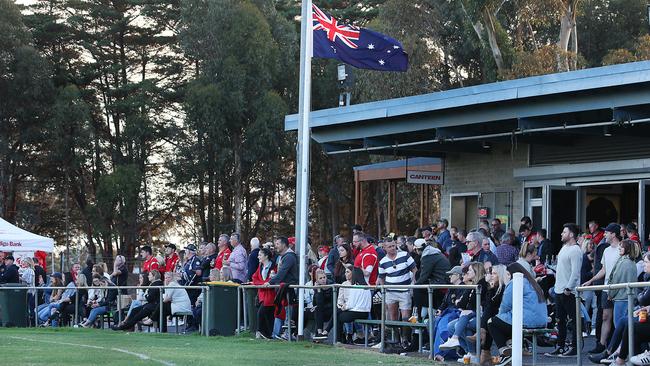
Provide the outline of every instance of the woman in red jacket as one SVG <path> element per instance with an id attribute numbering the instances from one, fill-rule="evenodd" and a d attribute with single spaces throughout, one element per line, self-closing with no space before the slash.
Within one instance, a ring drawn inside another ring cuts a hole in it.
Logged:
<path id="1" fill-rule="evenodd" d="M 257 315 L 257 324 L 258 328 L 256 334 L 256 338 L 269 339 L 272 333 L 274 318 L 274 307 L 275 289 L 271 288 L 262 288 L 258 290 L 259 307 Z M 255 285 L 262 285 L 268 282 L 275 271 L 275 267 L 272 258 L 272 252 L 267 248 L 262 248 L 258 253 L 259 265 L 257 270 L 252 277 L 252 283 Z"/>

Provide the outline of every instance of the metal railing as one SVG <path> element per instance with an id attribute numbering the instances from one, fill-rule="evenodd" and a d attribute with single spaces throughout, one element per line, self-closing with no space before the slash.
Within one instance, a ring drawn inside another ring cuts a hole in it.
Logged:
<path id="1" fill-rule="evenodd" d="M 181 288 L 187 290 L 192 290 L 197 289 L 206 291 L 204 298 L 204 306 L 209 298 L 210 286 L 103 286 L 99 287 L 95 286 L 68 287 L 62 286 L 2 286 L 0 290 L 25 290 L 27 299 L 29 299 L 29 295 L 34 291 L 34 326 L 38 326 L 38 316 L 39 298 L 38 293 L 48 290 L 66 290 L 75 289 L 75 297 L 74 301 L 75 309 L 74 317 L 72 323 L 78 324 L 79 318 L 79 296 L 76 296 L 79 290 L 114 290 L 118 292 L 116 299 L 118 317 L 118 321 L 122 323 L 122 312 L 125 308 L 121 306 L 122 298 L 121 290 L 138 289 L 146 290 L 149 289 L 159 289 L 159 320 L 158 318 L 159 329 L 162 329 L 162 325 L 164 320 L 163 303 L 163 299 L 164 289 L 177 289 Z M 208 311 L 205 316 L 210 316 Z M 206 336 L 208 332 L 204 332 Z"/>
<path id="2" fill-rule="evenodd" d="M 578 351 L 577 354 L 577 365 L 582 366 L 582 357 L 581 353 L 582 343 L 582 326 L 581 297 L 579 293 L 589 291 L 598 291 L 618 289 L 619 290 L 626 290 L 627 300 L 628 352 L 628 359 L 634 355 L 634 318 L 633 314 L 634 310 L 634 305 L 636 298 L 636 293 L 635 289 L 647 287 L 650 287 L 650 282 L 634 282 L 628 283 L 607 285 L 581 286 L 576 288 L 576 333 L 577 343 L 576 347 Z"/>
<path id="3" fill-rule="evenodd" d="M 453 285 L 449 284 L 433 285 L 351 285 L 329 284 L 327 285 L 306 286 L 292 285 L 288 287 L 292 289 L 314 289 L 329 288 L 333 289 L 332 310 L 333 341 L 337 342 L 338 329 L 337 308 L 338 290 L 342 288 L 359 289 L 366 289 L 370 291 L 378 291 L 381 295 L 380 350 L 384 351 L 384 341 L 386 333 L 386 292 L 392 290 L 405 290 L 416 289 L 427 290 L 428 304 L 428 319 L 427 329 L 429 333 L 429 348 L 430 356 L 434 357 L 434 321 L 435 315 L 433 305 L 433 294 L 435 290 L 471 289 L 476 291 L 476 351 L 480 352 L 481 338 L 480 333 L 482 311 L 481 310 L 481 288 L 477 285 Z M 117 305 L 118 321 L 122 322 L 122 303 L 121 290 L 143 289 L 159 289 L 159 329 L 163 321 L 163 290 L 167 288 L 204 291 L 203 306 L 207 310 L 211 307 L 210 300 L 211 285 L 202 285 L 200 286 L 115 286 L 99 287 L 91 286 L 75 287 L 53 286 L 30 286 L 0 287 L 0 291 L 5 290 L 25 290 L 27 297 L 32 290 L 34 294 L 34 310 L 35 326 L 38 326 L 38 293 L 48 290 L 65 290 L 69 289 L 82 290 L 114 290 L 119 293 L 116 299 Z M 237 287 L 237 323 L 236 334 L 240 333 L 243 319 L 244 328 L 247 328 L 247 308 L 245 290 L 250 289 L 277 289 L 281 285 L 256 285 L 244 284 Z M 287 312 L 286 317 L 288 326 L 287 333 L 291 342 L 291 320 L 292 313 L 291 306 L 286 307 Z M 79 320 L 79 297 L 75 295 L 75 311 L 73 323 L 77 324 Z M 210 311 L 204 311 L 202 324 L 209 324 Z M 209 331 L 203 326 L 202 334 L 208 337 Z M 290 304 L 289 294 L 287 294 L 287 303 Z M 242 310 L 244 315 L 242 320 Z"/>
<path id="4" fill-rule="evenodd" d="M 427 328 L 429 332 L 429 349 L 430 357 L 433 358 L 434 354 L 434 323 L 433 294 L 434 290 L 471 289 L 476 290 L 476 352 L 480 352 L 481 339 L 480 335 L 481 319 L 481 290 L 479 285 L 453 285 L 449 284 L 439 285 L 354 285 L 329 284 L 325 285 L 308 286 L 290 285 L 289 288 L 296 289 L 311 289 L 330 288 L 333 290 L 332 305 L 332 322 L 333 326 L 332 331 L 333 343 L 337 344 L 338 328 L 337 309 L 338 289 L 344 288 L 373 290 L 381 292 L 380 348 L 380 352 L 384 352 L 384 342 L 386 331 L 386 292 L 392 289 L 396 290 L 415 289 L 426 289 L 428 296 L 428 321 Z M 253 285 L 245 284 L 239 286 L 238 297 L 238 304 L 237 327 L 238 333 L 242 323 L 240 310 L 242 306 L 240 298 L 244 299 L 243 309 L 247 308 L 245 303 L 246 299 L 244 291 L 247 289 L 268 289 L 279 288 L 279 285 Z M 288 327 L 287 332 L 288 336 L 288 340 L 291 340 L 291 320 L 290 313 L 287 311 Z M 247 328 L 246 319 L 244 315 L 244 328 Z M 290 305 L 286 310 L 290 310 Z"/>

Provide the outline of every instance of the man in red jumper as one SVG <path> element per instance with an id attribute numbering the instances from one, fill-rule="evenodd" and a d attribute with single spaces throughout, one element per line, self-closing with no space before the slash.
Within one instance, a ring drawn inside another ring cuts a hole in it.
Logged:
<path id="1" fill-rule="evenodd" d="M 176 252 L 176 248 L 175 244 L 170 244 L 165 245 L 165 272 L 176 272 L 176 266 L 179 260 L 179 256 Z"/>
<path id="2" fill-rule="evenodd" d="M 354 266 L 362 269 L 363 271 L 366 282 L 370 285 L 376 285 L 378 274 L 378 256 L 374 246 L 369 243 L 366 236 L 363 232 L 354 233 L 353 240 L 353 246 L 359 250 L 358 254 L 355 258 Z"/>
<path id="3" fill-rule="evenodd" d="M 140 253 L 141 257 L 145 260 L 142 268 L 144 272 L 150 272 L 154 270 L 160 271 L 159 264 L 155 256 L 153 256 L 152 250 L 151 246 L 145 245 L 140 249 Z"/>

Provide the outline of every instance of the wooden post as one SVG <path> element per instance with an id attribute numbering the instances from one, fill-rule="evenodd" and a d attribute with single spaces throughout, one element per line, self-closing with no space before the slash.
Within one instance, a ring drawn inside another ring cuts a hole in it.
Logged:
<path id="1" fill-rule="evenodd" d="M 359 172 L 355 170 L 354 174 L 355 184 L 355 220 L 354 224 L 364 225 L 362 221 L 364 216 L 363 207 L 363 186 L 359 176 Z"/>
<path id="2" fill-rule="evenodd" d="M 387 232 L 393 232 L 397 230 L 397 216 L 396 193 L 396 181 L 390 179 L 389 183 L 388 212 L 388 223 Z"/>

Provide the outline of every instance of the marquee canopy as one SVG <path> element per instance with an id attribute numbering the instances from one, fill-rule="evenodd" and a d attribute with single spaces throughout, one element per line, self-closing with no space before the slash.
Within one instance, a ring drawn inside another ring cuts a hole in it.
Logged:
<path id="1" fill-rule="evenodd" d="M 53 251 L 54 245 L 54 240 L 51 238 L 40 236 L 19 228 L 0 218 L 0 251 L 9 251 L 30 252 L 41 251 L 49 253 Z"/>

